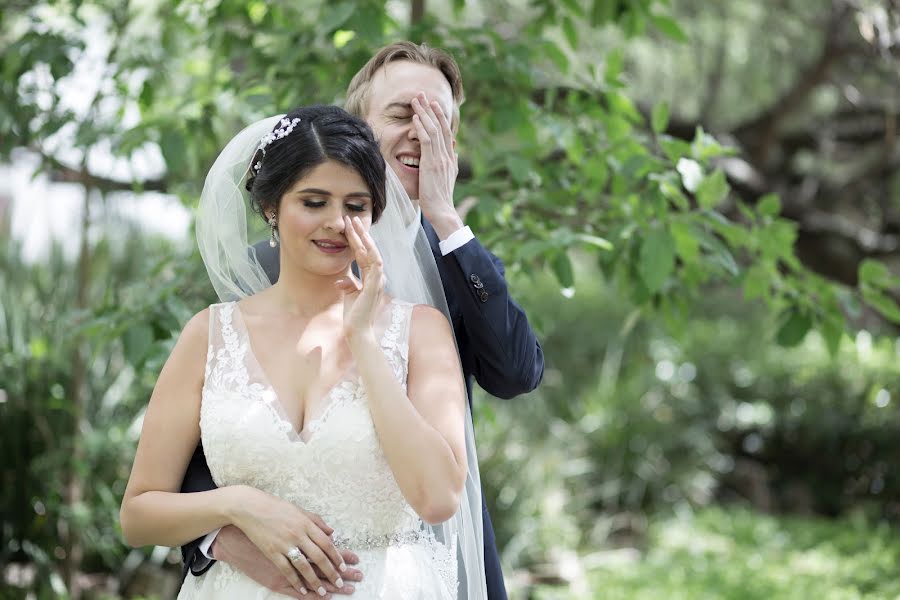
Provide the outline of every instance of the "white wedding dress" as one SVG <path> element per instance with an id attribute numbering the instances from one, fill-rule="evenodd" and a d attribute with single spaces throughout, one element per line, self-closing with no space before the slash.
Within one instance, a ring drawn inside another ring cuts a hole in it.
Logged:
<path id="1" fill-rule="evenodd" d="M 349 548 L 359 556 L 364 579 L 354 584 L 353 600 L 452 600 L 457 598 L 457 552 L 436 541 L 432 533 L 404 499 L 382 451 L 368 407 L 366 393 L 353 366 L 326 395 L 320 413 L 296 433 L 253 352 L 247 330 L 236 302 L 213 305 L 210 311 L 210 336 L 200 417 L 202 443 L 211 473 L 218 486 L 241 484 L 258 488 L 320 515 L 335 531 L 333 538 L 337 546 Z M 223 562 L 216 562 L 203 576 L 188 575 L 178 599 L 262 599 L 287 597 L 268 590 Z M 376 325 L 381 345 L 399 381 L 406 387 L 409 327 L 413 304 L 391 300 Z M 309 598 L 319 597 L 311 590 Z"/>

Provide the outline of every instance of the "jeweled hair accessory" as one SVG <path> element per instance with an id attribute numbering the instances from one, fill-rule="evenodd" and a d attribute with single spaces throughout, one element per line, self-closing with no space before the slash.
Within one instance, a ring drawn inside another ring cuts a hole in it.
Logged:
<path id="1" fill-rule="evenodd" d="M 253 170 L 258 172 L 261 166 L 262 159 L 266 153 L 266 147 L 275 141 L 283 138 L 290 134 L 296 126 L 301 122 L 300 118 L 289 119 L 285 117 L 281 119 L 277 128 L 264 136 L 261 140 L 257 149 L 256 153 L 262 152 L 260 159 L 254 163 Z"/>

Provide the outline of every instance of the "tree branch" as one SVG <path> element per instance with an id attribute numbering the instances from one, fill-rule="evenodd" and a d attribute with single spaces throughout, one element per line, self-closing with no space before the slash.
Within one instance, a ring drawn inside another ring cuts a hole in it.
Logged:
<path id="1" fill-rule="evenodd" d="M 849 48 L 840 44 L 838 38 L 849 11 L 847 4 L 834 10 L 829 21 L 821 53 L 815 62 L 795 80 L 794 85 L 772 104 L 769 108 L 733 130 L 735 135 L 744 141 L 749 150 L 755 164 L 765 165 L 768 161 L 772 147 L 777 138 L 778 128 L 785 119 L 802 105 L 808 96 L 822 83 L 826 80 L 832 67 L 849 52 Z"/>

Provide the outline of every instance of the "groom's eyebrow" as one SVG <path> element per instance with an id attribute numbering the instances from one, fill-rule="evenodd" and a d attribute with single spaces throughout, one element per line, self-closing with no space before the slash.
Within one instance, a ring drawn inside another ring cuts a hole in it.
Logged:
<path id="1" fill-rule="evenodd" d="M 328 196 L 332 196 L 331 192 L 326 190 L 315 188 L 306 188 L 295 192 L 299 194 L 308 193 L 312 194 Z M 371 194 L 368 192 L 358 191 L 360 192 L 352 192 L 345 195 L 344 197 L 352 197 L 367 198 L 371 199 Z"/>
<path id="2" fill-rule="evenodd" d="M 407 102 L 393 102 L 387 105 L 386 110 L 397 109 L 408 111 L 411 111 L 412 109 L 411 103 Z"/>

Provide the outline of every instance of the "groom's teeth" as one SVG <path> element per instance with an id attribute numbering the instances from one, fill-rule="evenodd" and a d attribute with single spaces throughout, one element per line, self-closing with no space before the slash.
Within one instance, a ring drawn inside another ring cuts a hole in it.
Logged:
<path id="1" fill-rule="evenodd" d="M 419 165 L 419 159 L 408 157 L 402 157 L 398 160 L 404 165 L 418 167 Z"/>

